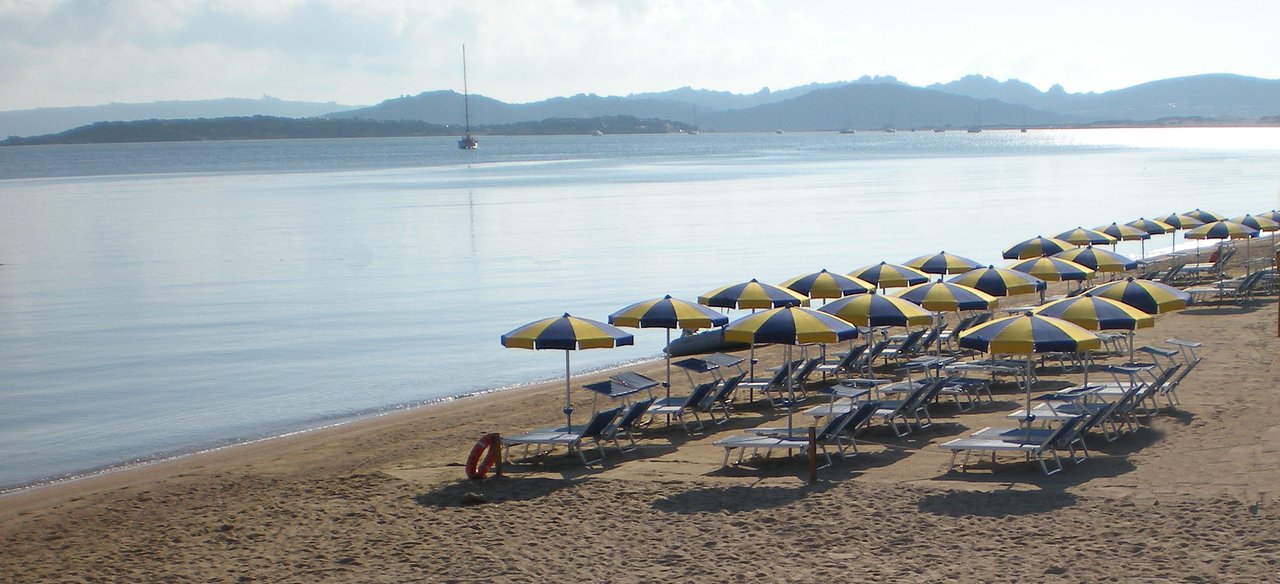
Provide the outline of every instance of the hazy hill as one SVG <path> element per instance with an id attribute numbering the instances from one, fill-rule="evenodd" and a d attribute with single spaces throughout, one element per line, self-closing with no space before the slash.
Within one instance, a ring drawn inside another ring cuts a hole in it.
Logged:
<path id="1" fill-rule="evenodd" d="M 578 95 L 571 97 L 559 97 L 527 104 L 509 104 L 482 96 L 472 95 L 469 102 L 472 124 L 507 124 L 556 118 L 584 118 L 621 115 L 639 118 L 657 118 L 681 121 L 687 123 L 696 116 L 697 107 L 684 102 L 589 95 Z M 355 118 L 381 120 L 421 120 L 439 124 L 464 125 L 464 104 L 462 95 L 450 90 L 443 90 L 392 99 L 370 107 L 325 114 L 331 118 Z"/>
<path id="2" fill-rule="evenodd" d="M 322 103 L 287 101 L 265 96 L 259 99 L 232 98 L 191 101 L 167 101 L 147 103 L 117 103 L 95 106 L 45 108 L 5 111 L 0 111 L 0 137 L 19 135 L 24 136 L 54 133 L 101 121 L 127 121 L 157 119 L 181 119 L 249 116 L 259 115 L 296 118 L 318 116 L 328 112 L 355 107 L 332 102 Z"/>

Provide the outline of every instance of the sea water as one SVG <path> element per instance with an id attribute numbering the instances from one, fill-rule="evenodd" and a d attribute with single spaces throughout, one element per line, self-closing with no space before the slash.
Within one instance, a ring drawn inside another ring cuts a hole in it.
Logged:
<path id="1" fill-rule="evenodd" d="M 477 151 L 457 151 L 452 139 L 313 140 L 54 146 L 0 148 L 0 489 L 313 428 L 450 397 L 564 377 L 564 352 L 502 349 L 498 336 L 529 321 L 568 313 L 600 320 L 628 304 L 669 294 L 690 300 L 714 288 L 755 278 L 772 283 L 822 269 L 845 272 L 864 265 L 946 251 L 1001 266 L 1000 250 L 1029 237 L 1200 208 L 1234 215 L 1278 207 L 1280 129 L 1175 129 L 952 133 L 726 134 L 628 136 L 484 137 Z M 632 347 L 571 353 L 574 372 L 659 357 L 665 331 L 645 329 Z M 1157 236 L 1143 247 L 1126 241 L 1117 250 L 1136 257 L 1173 246 L 1173 236 Z"/>

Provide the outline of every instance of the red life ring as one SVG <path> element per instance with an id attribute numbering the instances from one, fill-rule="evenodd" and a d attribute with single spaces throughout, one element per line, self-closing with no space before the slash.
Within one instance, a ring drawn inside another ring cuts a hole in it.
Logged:
<path id="1" fill-rule="evenodd" d="M 481 437 L 473 447 L 466 461 L 465 471 L 468 478 L 474 480 L 484 479 L 488 473 L 498 462 L 500 451 L 497 443 L 499 436 L 495 433 L 490 433 Z"/>

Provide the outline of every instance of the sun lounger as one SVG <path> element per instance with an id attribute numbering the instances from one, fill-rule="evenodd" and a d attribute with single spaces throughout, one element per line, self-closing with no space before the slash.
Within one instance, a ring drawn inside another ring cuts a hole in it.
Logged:
<path id="1" fill-rule="evenodd" d="M 1055 447 L 1068 449 L 1070 459 L 1076 463 L 1082 462 L 1090 456 L 1085 442 L 1085 438 L 1090 430 L 1102 422 L 1109 414 L 1108 409 L 1099 409 L 1092 414 L 1084 417 L 1082 421 L 1069 433 L 1059 436 Z M 1058 428 L 1029 427 L 987 427 L 971 434 L 969 438 L 1013 440 L 1027 442 L 1042 440 L 1058 431 Z M 1080 452 L 1076 454 L 1078 445 Z"/>
<path id="2" fill-rule="evenodd" d="M 785 395 L 786 389 L 786 384 L 788 369 L 785 363 L 775 370 L 772 377 L 763 379 L 750 379 L 740 382 L 739 387 L 754 391 L 759 390 L 768 400 L 771 406 L 776 408 L 779 404 L 774 398 L 773 394 Z M 796 370 L 803 361 L 798 359 L 792 362 L 791 371 Z"/>
<path id="3" fill-rule="evenodd" d="M 692 414 L 700 431 L 704 427 L 699 415 L 706 401 L 713 391 L 722 382 L 716 381 L 709 381 L 695 386 L 688 396 L 674 396 L 656 400 L 648 409 L 651 419 L 661 415 L 674 416 L 680 423 L 686 432 L 692 433 L 685 419 L 685 414 Z"/>
<path id="4" fill-rule="evenodd" d="M 829 417 L 823 427 L 815 433 L 815 446 L 826 459 L 826 464 L 819 468 L 825 468 L 834 464 L 826 445 L 834 445 L 843 459 L 857 455 L 856 442 L 852 436 L 857 428 L 865 424 L 878 406 L 878 402 L 864 402 L 855 410 Z M 763 449 L 770 453 L 776 449 L 799 450 L 803 451 L 809 447 L 808 427 L 792 429 L 789 433 L 787 428 L 776 428 L 758 429 L 749 434 L 733 436 L 716 441 L 714 445 L 723 447 L 725 451 L 723 465 L 727 467 L 731 452 L 735 449 L 739 450 L 739 464 L 744 459 L 747 448 L 756 451 Z"/>
<path id="5" fill-rule="evenodd" d="M 730 408 L 735 391 L 747 374 L 742 373 L 724 379 L 716 389 L 708 395 L 701 410 L 707 412 L 712 421 L 718 425 L 728 421 L 730 414 Z M 723 414 L 722 418 L 717 419 L 716 415 L 717 411 Z"/>
<path id="6" fill-rule="evenodd" d="M 557 431 L 558 429 L 536 431 L 503 438 L 504 450 L 509 457 L 512 445 L 525 445 L 523 458 L 529 458 L 529 446 L 547 447 L 547 450 L 540 450 L 533 456 L 540 456 L 548 453 L 558 446 L 564 446 L 570 454 L 576 453 L 586 467 L 603 462 L 605 454 L 601 441 L 605 431 L 623 409 L 619 407 L 598 412 L 578 432 L 566 431 Z M 595 445 L 599 452 L 599 457 L 593 460 L 588 460 L 583 449 L 583 443 L 588 441 Z"/>
<path id="7" fill-rule="evenodd" d="M 1024 440 L 1013 436 L 1005 438 L 980 438 L 972 437 L 955 439 L 941 444 L 940 448 L 951 451 L 952 455 L 949 471 L 958 469 L 962 472 L 967 472 L 969 457 L 976 452 L 991 452 L 991 463 L 995 465 L 997 453 L 1012 452 L 1023 454 L 1028 461 L 1035 460 L 1046 476 L 1060 472 L 1063 468 L 1061 460 L 1056 451 L 1058 441 L 1072 432 L 1081 421 L 1083 417 L 1078 416 L 1065 422 L 1056 429 L 1039 439 Z M 956 460 L 961 451 L 966 454 L 963 460 L 957 467 Z M 1046 461 L 1046 456 L 1053 462 L 1054 468 L 1050 469 Z"/>
<path id="8" fill-rule="evenodd" d="M 819 371 L 825 376 L 830 373 L 833 376 L 838 376 L 843 373 L 851 373 L 855 371 L 854 367 L 858 359 L 867 349 L 868 345 L 858 345 L 835 361 L 825 362 L 818 364 L 816 368 Z"/>

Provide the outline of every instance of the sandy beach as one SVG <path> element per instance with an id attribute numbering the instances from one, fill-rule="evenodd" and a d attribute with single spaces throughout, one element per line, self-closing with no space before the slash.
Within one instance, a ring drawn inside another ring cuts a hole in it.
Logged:
<path id="1" fill-rule="evenodd" d="M 782 419 L 781 414 L 759 404 L 742 404 L 727 424 L 691 434 L 659 425 L 640 432 L 638 452 L 610 455 L 603 468 L 584 469 L 576 458 L 555 457 L 537 464 L 508 464 L 504 477 L 470 482 L 461 465 L 476 439 L 487 432 L 513 433 L 559 422 L 564 385 L 555 383 L 450 402 L 332 428 L 0 497 L 0 582 L 462 582 L 857 581 L 1280 582 L 1280 463 L 1280 370 L 1275 296 L 1235 304 L 1201 305 L 1156 317 L 1156 327 L 1137 331 L 1136 344 L 1164 345 L 1172 337 L 1201 341 L 1203 361 L 1178 390 L 1181 404 L 1144 417 L 1139 429 L 1109 444 L 1096 433 L 1088 438 L 1092 458 L 1046 477 L 1034 465 L 1010 459 L 996 467 L 949 473 L 950 455 L 936 445 L 986 426 L 1008 426 L 1005 416 L 1021 404 L 1021 387 L 1008 383 L 995 386 L 995 402 L 962 414 L 945 401 L 930 408 L 936 424 L 900 439 L 879 423 L 860 436 L 861 455 L 823 470 L 813 485 L 800 458 L 725 468 L 716 439 Z M 1050 367 L 1041 372 L 1038 392 L 1080 382 L 1080 374 Z M 592 411 L 591 395 L 574 389 L 579 415 Z M 757 353 L 766 365 L 781 360 L 777 347 Z M 661 361 L 634 369 L 660 379 Z M 603 372 L 574 379 L 575 386 L 608 376 Z M 680 375 L 674 391 L 688 391 Z"/>

